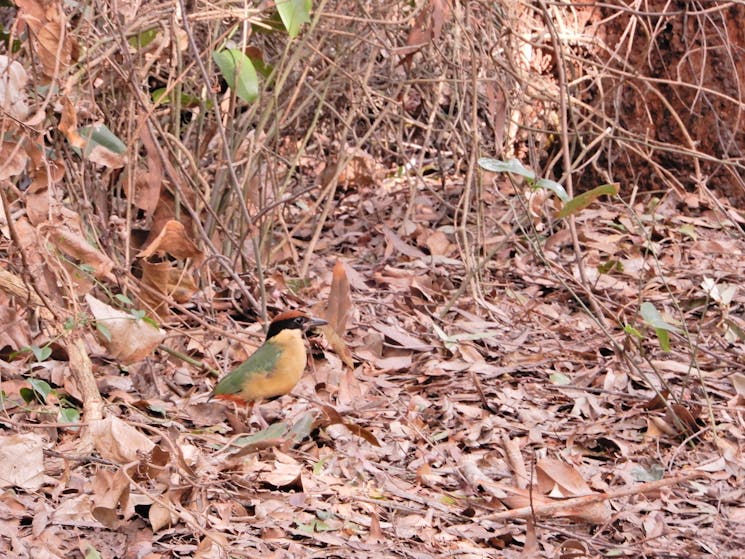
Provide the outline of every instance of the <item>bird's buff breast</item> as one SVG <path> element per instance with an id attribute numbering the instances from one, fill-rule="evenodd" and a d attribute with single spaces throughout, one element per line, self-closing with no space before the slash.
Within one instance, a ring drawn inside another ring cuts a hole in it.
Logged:
<path id="1" fill-rule="evenodd" d="M 257 375 L 242 394 L 246 400 L 255 400 L 268 398 L 289 393 L 299 381 L 306 366 L 307 362 L 306 352 L 301 333 L 297 330 L 286 330 L 279 333 L 272 341 L 282 346 L 283 350 L 278 358 L 273 372 L 269 372 L 264 375 Z"/>

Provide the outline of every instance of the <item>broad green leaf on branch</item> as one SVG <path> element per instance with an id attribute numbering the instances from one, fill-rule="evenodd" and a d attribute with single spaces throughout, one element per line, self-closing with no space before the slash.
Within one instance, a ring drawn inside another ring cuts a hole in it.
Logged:
<path id="1" fill-rule="evenodd" d="M 66 423 L 76 423 L 80 421 L 80 411 L 74 408 L 62 407 L 59 410 L 59 418 L 61 422 Z"/>
<path id="2" fill-rule="evenodd" d="M 492 158 L 480 158 L 477 163 L 487 171 L 498 173 L 506 172 L 516 174 L 524 177 L 533 187 L 546 189 L 557 195 L 562 201 L 567 202 L 569 197 L 562 185 L 554 181 L 547 179 L 537 179 L 534 171 L 525 167 L 518 159 L 512 159 L 505 161 Z"/>
<path id="3" fill-rule="evenodd" d="M 526 167 L 517 159 L 512 159 L 505 161 L 492 158 L 481 158 L 477 161 L 480 166 L 488 171 L 498 173 L 506 172 L 520 175 L 530 180 L 535 180 L 536 177 L 534 172 Z"/>
<path id="4" fill-rule="evenodd" d="M 567 202 L 569 201 L 569 196 L 563 186 L 557 182 L 544 178 L 536 181 L 535 186 L 541 188 L 548 190 L 552 192 L 558 196 L 562 201 Z"/>
<path id="5" fill-rule="evenodd" d="M 31 352 L 34 356 L 38 362 L 42 362 L 49 358 L 52 353 L 52 349 L 47 345 L 39 347 L 40 346 L 32 345 L 24 349 Z"/>
<path id="6" fill-rule="evenodd" d="M 676 333 L 680 333 L 680 329 L 664 320 L 653 304 L 645 301 L 640 308 L 640 313 L 645 322 L 650 326 L 656 329 L 660 329 Z"/>
<path id="7" fill-rule="evenodd" d="M 624 327 L 624 331 L 628 334 L 629 334 L 639 339 L 644 339 L 644 336 L 639 330 L 628 324 L 627 323 Z"/>
<path id="8" fill-rule="evenodd" d="M 602 185 L 581 194 L 567 201 L 563 208 L 556 214 L 555 218 L 560 219 L 577 213 L 588 206 L 600 196 L 605 195 L 612 196 L 617 195 L 619 191 L 619 187 L 618 183 L 611 183 Z"/>
<path id="9" fill-rule="evenodd" d="M 68 97 L 62 99 L 62 110 L 58 129 L 63 132 L 74 149 L 82 156 L 97 164 L 112 168 L 121 168 L 125 162 L 126 145 L 104 124 L 82 127 L 78 128 L 76 107 Z"/>
<path id="10" fill-rule="evenodd" d="M 640 306 L 640 314 L 645 322 L 654 329 L 660 343 L 660 347 L 665 351 L 670 351 L 669 332 L 679 333 L 680 329 L 675 326 L 670 324 L 664 320 L 652 303 L 646 302 Z"/>
<path id="11" fill-rule="evenodd" d="M 277 10 L 288 33 L 293 38 L 297 36 L 303 24 L 310 21 L 310 11 L 312 7 L 312 0 L 277 0 L 276 6 Z"/>
<path id="12" fill-rule="evenodd" d="M 18 391 L 26 403 L 29 403 L 35 400 L 43 404 L 45 404 L 49 395 L 54 393 L 54 391 L 48 383 L 41 379 L 29 378 L 28 381 L 32 388 L 23 387 Z"/>
<path id="13" fill-rule="evenodd" d="M 240 49 L 225 49 L 225 50 L 213 52 L 213 58 L 229 87 L 235 92 L 238 97 L 247 102 L 252 102 L 258 97 L 259 91 L 258 76 L 251 60 Z"/>
<path id="14" fill-rule="evenodd" d="M 126 145 L 104 124 L 94 126 L 85 126 L 78 129 L 80 134 L 87 142 L 83 152 L 85 157 L 90 158 L 93 151 L 100 146 L 118 155 L 126 153 Z"/>

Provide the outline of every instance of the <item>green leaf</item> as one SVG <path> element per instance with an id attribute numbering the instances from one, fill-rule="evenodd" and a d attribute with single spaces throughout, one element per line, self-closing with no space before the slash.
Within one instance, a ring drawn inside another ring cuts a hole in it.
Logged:
<path id="1" fill-rule="evenodd" d="M 725 330 L 725 339 L 731 343 L 734 343 L 739 340 L 740 341 L 745 340 L 745 331 L 739 325 L 728 318 L 724 320 Z"/>
<path id="2" fill-rule="evenodd" d="M 93 547 L 89 545 L 86 549 L 85 554 L 85 559 L 102 559 L 102 555 Z"/>
<path id="3" fill-rule="evenodd" d="M 696 229 L 692 224 L 684 224 L 678 228 L 678 231 L 683 234 L 695 241 L 699 238 L 697 234 Z"/>
<path id="4" fill-rule="evenodd" d="M 550 381 L 554 384 L 559 386 L 563 386 L 571 384 L 571 381 L 569 377 L 561 373 L 552 373 L 550 376 Z"/>
<path id="5" fill-rule="evenodd" d="M 623 263 L 616 259 L 612 259 L 608 261 L 598 265 L 597 268 L 598 272 L 602 274 L 607 274 L 612 271 L 623 272 Z"/>
<path id="6" fill-rule="evenodd" d="M 95 148 L 100 146 L 115 154 L 120 155 L 126 152 L 126 145 L 104 124 L 99 124 L 94 126 L 85 126 L 78 129 L 79 134 L 87 141 L 83 153 L 84 157 L 88 157 Z"/>
<path id="7" fill-rule="evenodd" d="M 148 405 L 148 410 L 154 414 L 158 415 L 162 417 L 166 417 L 167 413 L 167 410 L 162 406 L 153 404 L 149 404 L 151 405 Z"/>
<path id="8" fill-rule="evenodd" d="M 643 339 L 644 335 L 638 330 L 632 326 L 628 324 L 627 323 L 624 327 L 624 332 L 633 336 L 639 339 Z"/>
<path id="9" fill-rule="evenodd" d="M 69 331 L 71 331 L 75 326 L 75 320 L 71 317 L 67 317 L 63 325 L 64 330 Z"/>
<path id="10" fill-rule="evenodd" d="M 554 216 L 559 219 L 575 214 L 588 206 L 600 196 L 604 195 L 613 196 L 618 194 L 619 190 L 619 183 L 609 183 L 597 187 L 581 194 L 567 201 L 563 208 Z"/>
<path id="11" fill-rule="evenodd" d="M 224 51 L 213 51 L 213 58 L 220 70 L 229 87 L 236 92 L 236 95 L 248 103 L 253 102 L 258 96 L 259 90 L 257 73 L 251 61 L 241 50 L 235 49 L 225 49 Z"/>
<path id="12" fill-rule="evenodd" d="M 158 28 L 152 28 L 143 31 L 136 35 L 129 38 L 128 43 L 133 47 L 137 49 L 141 49 L 147 47 L 157 36 L 158 32 Z"/>
<path id="13" fill-rule="evenodd" d="M 317 476 L 321 474 L 325 465 L 327 458 L 323 457 L 317 461 L 315 464 L 313 468 L 313 474 Z"/>
<path id="14" fill-rule="evenodd" d="M 241 447 L 258 444 L 263 442 L 276 440 L 284 437 L 290 430 L 288 425 L 282 421 L 271 425 L 265 429 L 252 435 L 241 437 L 232 442 L 233 445 Z"/>
<path id="15" fill-rule="evenodd" d="M 27 348 L 28 351 L 32 352 L 38 363 L 39 362 L 43 362 L 51 356 L 52 350 L 48 345 L 41 347 L 34 345 L 32 345 Z"/>
<path id="16" fill-rule="evenodd" d="M 547 179 L 541 179 L 535 182 L 536 187 L 545 189 L 550 191 L 557 195 L 562 201 L 567 202 L 569 201 L 569 196 L 563 186 L 557 182 Z"/>
<path id="17" fill-rule="evenodd" d="M 146 315 L 146 311 L 141 309 L 134 309 L 130 311 L 130 313 L 136 320 L 140 320 L 144 318 Z"/>
<path id="18" fill-rule="evenodd" d="M 670 351 L 670 344 L 669 333 L 666 329 L 658 328 L 655 331 L 662 350 L 666 352 Z"/>
<path id="19" fill-rule="evenodd" d="M 299 443 L 308 437 L 313 429 L 316 418 L 318 414 L 314 411 L 309 411 L 302 415 L 300 419 L 293 425 L 287 437 L 291 439 L 296 443 Z"/>
<path id="20" fill-rule="evenodd" d="M 80 420 L 80 411 L 74 408 L 64 407 L 59 409 L 60 421 L 63 423 L 78 423 Z"/>
<path id="21" fill-rule="evenodd" d="M 125 295 L 123 294 L 117 294 L 113 297 L 122 304 L 126 306 L 131 306 L 134 304 L 132 300 Z"/>
<path id="22" fill-rule="evenodd" d="M 267 79 L 270 75 L 274 69 L 273 65 L 265 62 L 260 57 L 249 56 L 257 72 Z"/>
<path id="23" fill-rule="evenodd" d="M 479 166 L 491 172 L 506 172 L 520 175 L 530 180 L 534 181 L 536 177 L 533 171 L 523 166 L 523 165 L 518 159 L 511 159 L 506 161 L 490 158 L 480 158 L 478 161 Z"/>
<path id="24" fill-rule="evenodd" d="M 293 38 L 297 36 L 303 24 L 310 21 L 310 11 L 312 7 L 312 0 L 277 0 L 276 5 L 277 10 L 288 33 Z"/>
<path id="25" fill-rule="evenodd" d="M 50 385 L 44 380 L 33 378 L 29 378 L 28 381 L 32 388 L 21 388 L 19 392 L 26 403 L 28 403 L 35 400 L 41 403 L 46 403 L 47 397 L 54 392 Z"/>
<path id="26" fill-rule="evenodd" d="M 439 498 L 439 502 L 448 506 L 452 507 L 456 506 L 459 502 L 458 499 L 457 499 L 450 495 L 445 494 L 441 494 Z"/>
<path id="27" fill-rule="evenodd" d="M 650 326 L 656 330 L 662 330 L 670 332 L 680 333 L 681 330 L 675 326 L 670 324 L 664 320 L 652 303 L 644 302 L 640 308 L 640 313 L 644 321 Z"/>
<path id="28" fill-rule="evenodd" d="M 534 188 L 542 188 L 550 191 L 557 195 L 563 201 L 568 201 L 569 197 L 563 186 L 556 182 L 548 179 L 536 179 L 535 172 L 527 168 L 517 159 L 511 159 L 506 161 L 492 158 L 480 158 L 477 163 L 483 168 L 491 172 L 504 172 L 516 174 L 522 176 L 528 180 Z"/>
<path id="29" fill-rule="evenodd" d="M 487 330 L 480 332 L 449 335 L 436 324 L 433 323 L 433 329 L 448 350 L 452 351 L 457 348 L 458 344 L 464 341 L 476 341 L 488 338 L 494 338 L 499 336 L 501 332 L 494 330 Z"/>
<path id="30" fill-rule="evenodd" d="M 142 316 L 142 321 L 156 329 L 160 328 L 159 324 L 151 317 L 149 316 Z"/>
<path id="31" fill-rule="evenodd" d="M 665 468 L 658 464 L 652 464 L 646 469 L 639 466 L 632 468 L 630 473 L 634 480 L 640 482 L 650 482 L 657 481 L 663 478 L 665 472 Z"/>
<path id="32" fill-rule="evenodd" d="M 151 96 L 153 103 L 164 105 L 170 104 L 174 101 L 173 89 L 169 93 L 167 88 L 163 87 L 152 91 Z M 180 103 L 181 107 L 190 108 L 200 106 L 201 102 L 200 98 L 190 94 L 183 92 L 180 95 Z M 206 104 L 206 108 L 211 108 L 212 104 L 209 100 Z"/>

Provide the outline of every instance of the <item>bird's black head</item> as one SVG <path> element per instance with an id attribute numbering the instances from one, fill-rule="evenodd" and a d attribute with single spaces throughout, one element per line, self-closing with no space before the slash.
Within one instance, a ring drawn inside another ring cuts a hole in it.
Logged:
<path id="1" fill-rule="evenodd" d="M 304 331 L 327 324 L 325 320 L 308 316 L 300 311 L 292 311 L 284 312 L 276 316 L 270 324 L 266 338 L 267 340 L 275 336 L 283 330 L 290 329 L 295 329 Z"/>

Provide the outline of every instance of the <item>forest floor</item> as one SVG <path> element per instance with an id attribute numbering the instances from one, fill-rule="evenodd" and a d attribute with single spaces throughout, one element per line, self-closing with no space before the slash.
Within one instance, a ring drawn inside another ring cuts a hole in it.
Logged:
<path id="1" fill-rule="evenodd" d="M 211 3 L 17 1 L 1 13 L 9 51 L 1 55 L 0 246 L 0 557 L 44 559 L 378 558 L 627 557 L 740 558 L 745 548 L 745 232 L 742 205 L 742 31 L 743 5 L 716 2 L 698 11 L 683 1 L 652 3 L 642 11 L 619 4 L 452 2 L 314 2 L 291 34 L 278 8 L 307 9 L 308 2 L 254 2 L 251 9 Z M 208 397 L 218 378 L 246 359 L 263 340 L 265 321 L 281 311 L 300 307 L 326 318 L 332 327 L 309 340 L 309 367 L 292 393 L 247 411 Z M 517 159 L 585 196 L 596 183 L 617 183 L 618 194 L 593 197 L 562 218 L 558 198 L 513 174 L 488 173 L 476 165 L 481 154 Z"/>
<path id="2" fill-rule="evenodd" d="M 257 418 L 207 398 L 215 378 L 162 351 L 126 369 L 92 351 L 97 384 L 105 400 L 105 423 L 93 433 L 94 451 L 80 454 L 80 428 L 61 423 L 58 393 L 79 394 L 69 378 L 67 357 L 56 351 L 38 363 L 31 359 L 4 364 L 3 446 L 14 445 L 0 457 L 4 471 L 24 470 L 28 491 L 7 491 L 0 497 L 1 551 L 7 557 L 71 557 L 96 550 L 103 557 L 338 557 L 515 557 L 536 554 L 551 557 L 737 557 L 743 548 L 743 403 L 743 241 L 733 234 L 736 224 L 719 220 L 702 199 L 694 210 L 670 194 L 657 205 L 636 207 L 639 222 L 628 222 L 626 207 L 600 202 L 578 214 L 577 227 L 597 302 L 629 323 L 597 324 L 585 298 L 566 287 L 577 270 L 570 236 L 563 231 L 511 235 L 511 195 L 494 195 L 506 184 L 492 183 L 486 219 L 505 222 L 505 239 L 466 290 L 467 275 L 431 183 L 413 191 L 398 178 L 384 185 L 385 197 L 372 189 L 347 191 L 339 197 L 335 223 L 318 244 L 306 287 L 293 293 L 279 274 L 267 280 L 267 289 L 290 306 L 301 300 L 322 315 L 331 295 L 332 270 L 341 252 L 351 319 L 343 338 L 355 357 L 348 368 L 322 337 L 313 338 L 309 370 L 292 394 L 257 407 L 270 426 L 261 432 Z M 237 324 L 234 311 L 210 311 L 211 328 L 168 328 L 167 345 L 227 370 L 260 343 L 260 323 Z M 669 352 L 637 313 L 641 298 L 654 304 L 671 335 Z M 20 395 L 29 375 L 59 389 L 25 403 Z M 543 263 L 527 247 L 538 240 L 542 246 Z M 460 186 L 448 188 L 455 201 Z"/>

